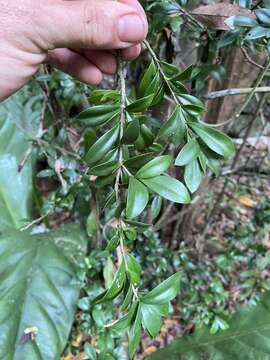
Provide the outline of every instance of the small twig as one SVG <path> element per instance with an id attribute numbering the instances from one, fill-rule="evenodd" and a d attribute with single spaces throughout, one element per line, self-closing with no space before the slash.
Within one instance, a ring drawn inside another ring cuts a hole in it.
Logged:
<path id="1" fill-rule="evenodd" d="M 256 92 L 257 87 L 258 88 L 267 72 L 270 66 L 270 58 L 268 58 L 266 65 L 262 71 L 261 72 L 258 78 L 255 83 L 253 90 L 250 92 L 245 101 L 243 105 L 238 109 L 236 111 L 232 116 L 231 119 L 233 121 L 235 119 L 239 118 L 244 109 L 246 108 L 253 96 Z"/>
<path id="2" fill-rule="evenodd" d="M 216 91 L 211 92 L 203 96 L 205 98 L 203 99 L 209 100 L 227 96 L 232 96 L 239 95 L 248 94 L 254 91 L 254 93 L 263 93 L 270 92 L 270 86 L 261 86 L 263 87 L 259 87 L 255 88 L 255 92 L 253 87 L 247 88 L 235 88 L 227 89 Z"/>
<path id="3" fill-rule="evenodd" d="M 256 62 L 252 59 L 251 58 L 248 53 L 246 49 L 245 48 L 241 46 L 240 48 L 243 54 L 249 63 L 250 63 L 260 69 L 264 69 L 264 66 L 261 65 Z"/>
<path id="4" fill-rule="evenodd" d="M 36 219 L 31 222 L 25 226 L 21 228 L 20 227 L 20 231 L 24 231 L 27 230 L 33 226 L 39 223 L 47 217 L 52 211 L 53 210 L 49 210 L 47 213 Z"/>
<path id="5" fill-rule="evenodd" d="M 174 101 L 176 105 L 181 105 L 180 102 L 176 96 L 165 74 L 155 53 L 151 46 L 147 40 L 146 40 L 142 43 L 144 43 L 157 67 L 158 70 L 170 92 Z"/>
<path id="6" fill-rule="evenodd" d="M 31 155 L 33 149 L 33 145 L 31 144 L 28 148 L 25 154 L 23 159 L 22 160 L 18 165 L 18 172 L 20 173 L 24 167 L 26 163 L 29 159 Z"/>

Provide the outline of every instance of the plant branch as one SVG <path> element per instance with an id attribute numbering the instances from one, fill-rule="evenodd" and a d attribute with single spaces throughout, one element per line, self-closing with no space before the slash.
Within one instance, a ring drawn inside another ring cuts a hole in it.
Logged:
<path id="1" fill-rule="evenodd" d="M 249 94 L 254 91 L 254 93 L 263 93 L 270 92 L 270 86 L 261 86 L 263 87 L 252 88 L 254 87 L 246 88 L 236 88 L 226 89 L 218 91 L 214 91 L 207 94 L 203 96 L 205 100 L 210 100 L 226 96 L 231 96 L 238 95 Z M 254 90 L 255 88 L 255 92 Z"/>
<path id="2" fill-rule="evenodd" d="M 164 72 L 156 55 L 154 51 L 151 46 L 147 40 L 145 40 L 144 43 L 157 67 L 158 70 L 170 92 L 174 101 L 176 105 L 181 105 L 181 104 L 174 92 Z"/>

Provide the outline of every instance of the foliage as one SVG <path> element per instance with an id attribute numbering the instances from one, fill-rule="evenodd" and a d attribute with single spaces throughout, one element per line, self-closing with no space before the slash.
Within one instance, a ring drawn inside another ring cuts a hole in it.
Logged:
<path id="1" fill-rule="evenodd" d="M 261 273 L 269 262 L 264 248 L 252 242 L 259 227 L 268 229 L 268 205 L 257 211 L 247 237 L 243 236 L 241 224 L 236 224 L 235 229 L 226 235 L 227 253 L 207 258 L 203 264 L 195 253 L 184 243 L 175 251 L 161 244 L 160 233 L 154 229 L 171 201 L 176 203 L 179 210 L 190 202 L 207 174 L 219 175 L 223 162 L 228 160 L 235 152 L 233 141 L 217 128 L 201 121 L 206 108 L 196 95 L 201 93 L 209 76 L 220 82 L 226 73 L 221 65 L 211 62 L 199 63 L 182 69 L 164 56 L 158 57 L 159 39 L 165 34 L 179 34 L 179 26 L 189 24 L 183 33 L 209 48 L 208 59 L 213 59 L 216 48 L 250 41 L 243 30 L 237 28 L 220 39 L 185 10 L 185 1 L 151 1 L 143 1 L 149 17 L 150 34 L 141 60 L 137 64 L 126 65 L 118 52 L 118 70 L 115 85 L 99 89 L 81 84 L 59 72 L 44 68 L 28 89 L 1 105 L 0 130 L 0 243 L 2 247 L 0 266 L 1 281 L 0 320 L 4 335 L 0 341 L 2 354 L 8 358 L 57 359 L 64 349 L 74 316 L 74 310 L 80 287 L 81 293 L 73 336 L 78 332 L 81 340 L 73 337 L 65 350 L 67 357 L 71 353 L 79 356 L 82 344 L 85 357 L 96 360 L 127 359 L 126 346 L 131 358 L 135 354 L 144 331 L 154 338 L 159 334 L 163 318 L 173 311 L 173 304 L 180 304 L 183 323 L 209 326 L 198 338 L 209 339 L 211 335 L 228 328 L 230 272 L 239 272 L 242 292 L 239 302 L 255 302 L 258 298 L 252 294 L 269 289 L 269 284 Z M 259 20 L 234 19 L 235 26 L 267 27 L 267 11 L 260 9 L 255 11 Z M 165 117 L 156 115 L 165 103 L 169 103 Z M 7 317 L 14 318 L 7 332 L 4 327 Z M 62 222 L 71 222 L 61 229 L 51 230 Z M 261 39 L 265 46 L 268 42 L 266 32 Z M 32 221 L 31 212 L 39 218 Z M 214 335 L 221 339 L 227 335 L 223 334 Z M 47 226 L 35 226 L 41 222 Z M 245 270 L 239 271 L 239 263 Z"/>
<path id="2" fill-rule="evenodd" d="M 46 229 L 21 230 L 23 223 L 31 217 L 32 171 L 31 161 L 18 174 L 18 160 L 27 144 L 21 131 L 10 119 L 3 116 L 1 120 L 0 143 L 6 146 L 1 148 L 0 161 L 0 210 L 1 214 L 0 231 L 0 251 L 1 255 L 0 268 L 1 279 L 0 294 L 0 328 L 2 335 L 0 341 L 0 357 L 4 359 L 18 359 L 22 357 L 32 359 L 54 359 L 61 354 L 66 344 L 72 323 L 80 286 L 77 276 L 79 256 L 83 256 L 86 249 L 85 237 L 78 235 L 79 228 L 73 225 L 61 230 L 47 232 Z M 19 102 L 17 109 L 21 108 Z"/>
<path id="3" fill-rule="evenodd" d="M 192 335 L 177 340 L 165 349 L 159 351 L 148 357 L 149 360 L 157 360 L 162 359 L 166 356 L 173 360 L 200 359 L 205 358 L 210 360 L 219 359 L 255 359 L 262 360 L 268 358 L 270 353 L 269 346 L 267 339 L 269 335 L 269 292 L 262 298 L 259 304 L 255 307 L 246 307 L 242 309 L 230 320 L 230 329 L 213 336 L 208 329 L 199 329 Z"/>

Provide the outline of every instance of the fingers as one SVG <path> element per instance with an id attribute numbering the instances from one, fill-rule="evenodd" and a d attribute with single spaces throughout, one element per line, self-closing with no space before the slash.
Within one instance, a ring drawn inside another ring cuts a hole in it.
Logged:
<path id="1" fill-rule="evenodd" d="M 110 0 L 78 0 L 74 1 L 54 0 L 47 0 L 42 13 L 42 20 L 40 23 L 40 34 L 44 40 L 43 43 L 47 50 L 55 48 L 64 48 L 68 47 L 96 49 L 120 49 L 127 48 L 142 41 L 146 37 L 148 28 L 146 18 L 143 11 L 137 1 L 133 0 L 122 0 L 121 2 Z"/>
<path id="2" fill-rule="evenodd" d="M 47 62 L 48 62 L 55 67 L 75 77 L 80 81 L 90 84 L 97 85 L 101 82 L 103 77 L 102 73 L 98 67 L 93 64 L 81 55 L 68 49 L 56 49 L 48 52 Z"/>
<path id="3" fill-rule="evenodd" d="M 117 63 L 116 58 L 114 55 L 107 51 L 95 50 L 81 50 L 80 53 L 92 63 L 98 67 L 103 73 L 110 74 L 110 75 L 115 73 L 117 69 Z"/>
<path id="4" fill-rule="evenodd" d="M 123 58 L 126 60 L 133 60 L 137 58 L 140 55 L 141 51 L 141 45 L 139 44 L 137 45 L 135 45 L 129 48 L 123 49 L 122 52 Z"/>

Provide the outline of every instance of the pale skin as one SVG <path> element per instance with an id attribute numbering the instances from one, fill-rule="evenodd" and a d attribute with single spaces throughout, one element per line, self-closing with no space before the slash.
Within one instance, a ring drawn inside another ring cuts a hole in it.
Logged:
<path id="1" fill-rule="evenodd" d="M 5 99 L 25 85 L 38 70 L 41 64 L 48 63 L 57 68 L 68 73 L 83 82 L 96 85 L 102 81 L 103 74 L 112 74 L 116 72 L 117 64 L 114 50 L 121 49 L 123 57 L 127 60 L 133 59 L 140 55 L 141 47 L 140 43 L 145 39 L 148 29 L 145 13 L 137 0 L 122 0 L 118 1 L 104 0 L 0 0 L 0 101 Z"/>

